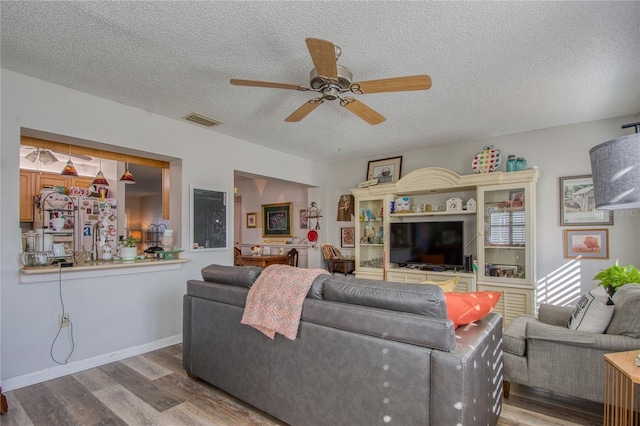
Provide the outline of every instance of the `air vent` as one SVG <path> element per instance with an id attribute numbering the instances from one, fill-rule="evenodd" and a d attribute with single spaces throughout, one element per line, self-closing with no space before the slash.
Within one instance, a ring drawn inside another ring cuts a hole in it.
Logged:
<path id="1" fill-rule="evenodd" d="M 221 124 L 221 122 L 215 120 L 199 114 L 195 113 L 192 113 L 182 118 L 183 119 L 194 122 L 201 125 L 209 127 L 215 126 Z"/>

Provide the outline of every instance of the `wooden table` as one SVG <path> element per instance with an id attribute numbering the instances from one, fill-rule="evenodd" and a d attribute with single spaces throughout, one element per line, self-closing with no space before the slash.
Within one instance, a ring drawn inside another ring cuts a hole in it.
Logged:
<path id="1" fill-rule="evenodd" d="M 336 271 L 342 272 L 345 276 L 349 273 L 353 272 L 355 269 L 355 260 L 351 259 L 326 259 L 327 263 L 327 270 L 332 273 Z"/>
<path id="2" fill-rule="evenodd" d="M 241 255 L 237 257 L 241 266 L 258 266 L 264 268 L 270 265 L 277 264 L 288 264 L 288 260 L 287 255 L 262 255 L 258 256 L 248 255 Z"/>
<path id="3" fill-rule="evenodd" d="M 640 417 L 639 408 L 637 402 L 639 394 L 638 387 L 640 383 L 640 367 L 636 366 L 636 357 L 640 351 L 638 350 L 631 351 L 605 354 L 605 380 L 604 425 L 640 425 Z"/>

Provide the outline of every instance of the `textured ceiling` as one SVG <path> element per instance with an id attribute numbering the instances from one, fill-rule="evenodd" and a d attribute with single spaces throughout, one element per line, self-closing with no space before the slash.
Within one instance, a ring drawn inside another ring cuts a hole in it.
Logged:
<path id="1" fill-rule="evenodd" d="M 350 159 L 382 157 L 425 147 L 640 113 L 640 2 L 277 2 L 226 1 L 174 2 L 1 2 L 1 64 L 4 68 L 176 119 L 195 111 L 224 123 L 210 130 L 326 163 Z M 233 78 L 307 85 L 312 64 L 304 39 L 311 36 L 332 41 L 343 50 L 338 63 L 352 69 L 356 81 L 420 74 L 430 74 L 434 87 L 426 91 L 354 95 L 388 119 L 373 127 L 334 102 L 326 102 L 299 123 L 284 123 L 285 118 L 315 94 L 310 92 L 233 86 L 228 81 Z"/>

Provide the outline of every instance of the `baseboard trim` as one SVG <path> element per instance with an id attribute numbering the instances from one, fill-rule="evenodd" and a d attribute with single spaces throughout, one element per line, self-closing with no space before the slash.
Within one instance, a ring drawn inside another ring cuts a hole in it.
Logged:
<path id="1" fill-rule="evenodd" d="M 39 383 L 110 363 L 163 348 L 169 346 L 182 342 L 182 333 L 142 345 L 128 348 L 110 353 L 66 364 L 3 380 L 2 385 L 3 392 L 6 392 Z"/>

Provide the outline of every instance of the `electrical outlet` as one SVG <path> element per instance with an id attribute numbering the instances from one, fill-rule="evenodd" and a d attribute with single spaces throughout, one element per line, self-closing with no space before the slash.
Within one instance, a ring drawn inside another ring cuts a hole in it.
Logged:
<path id="1" fill-rule="evenodd" d="M 58 327 L 60 328 L 64 327 L 68 327 L 70 326 L 69 317 L 70 319 L 69 313 L 65 313 L 63 314 L 59 314 L 58 319 Z"/>

